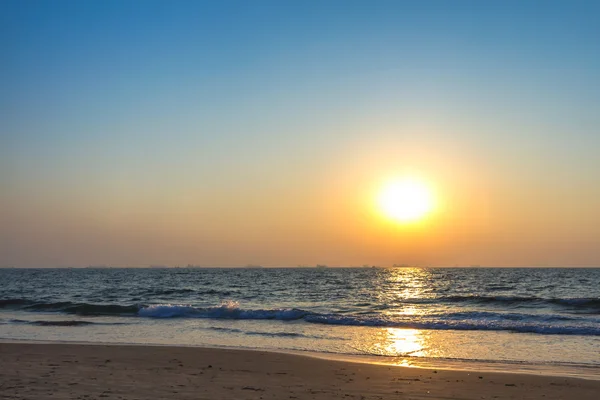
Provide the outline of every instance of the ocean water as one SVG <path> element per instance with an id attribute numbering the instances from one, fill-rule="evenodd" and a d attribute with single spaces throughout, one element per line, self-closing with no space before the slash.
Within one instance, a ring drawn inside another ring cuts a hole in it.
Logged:
<path id="1" fill-rule="evenodd" d="M 548 370 L 558 374 L 600 377 L 600 269 L 420 268 L 315 268 L 182 269 L 0 269 L 0 339 L 236 347 L 301 352 L 342 358 L 349 357 L 402 365 L 447 365 L 506 370 Z"/>

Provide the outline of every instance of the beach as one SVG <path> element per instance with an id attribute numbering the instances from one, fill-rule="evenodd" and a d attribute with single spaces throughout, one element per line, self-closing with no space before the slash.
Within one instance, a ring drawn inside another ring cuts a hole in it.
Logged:
<path id="1" fill-rule="evenodd" d="M 0 269 L 0 341 L 27 343 L 83 343 L 101 345 L 168 346 L 186 348 L 252 349 L 272 353 L 299 354 L 342 361 L 467 371 L 484 374 L 506 372 L 593 379 L 600 380 L 600 333 L 599 306 L 600 269 L 471 269 L 411 268 L 241 269 L 189 269 Z"/>
<path id="2" fill-rule="evenodd" d="M 145 400 L 154 399 L 359 400 L 408 399 L 600 399 L 600 117 L 599 1 L 208 1 L 6 1 L 0 1 L 4 45 L 0 84 L 0 257 L 0 399 Z"/>
<path id="3" fill-rule="evenodd" d="M 504 373 L 474 372 L 413 368 L 336 361 L 291 354 L 248 350 L 165 346 L 15 343 L 0 343 L 0 398 L 7 399 L 163 399 L 424 399 L 596 399 L 600 390 L 600 381 L 547 376 Z"/>

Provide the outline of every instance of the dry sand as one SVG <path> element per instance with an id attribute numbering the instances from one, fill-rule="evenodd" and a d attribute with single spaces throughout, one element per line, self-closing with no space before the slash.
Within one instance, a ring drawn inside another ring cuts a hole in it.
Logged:
<path id="1" fill-rule="evenodd" d="M 254 351 L 174 347 L 103 345 L 0 343 L 0 399 L 286 399 L 532 399 L 600 399 L 600 381 L 528 375 L 436 370 L 352 363 L 319 359 L 304 356 Z"/>

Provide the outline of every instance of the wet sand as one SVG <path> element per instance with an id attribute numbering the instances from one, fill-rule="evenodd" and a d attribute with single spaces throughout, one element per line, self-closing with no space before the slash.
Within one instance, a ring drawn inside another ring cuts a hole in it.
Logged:
<path id="1" fill-rule="evenodd" d="M 305 356 L 257 351 L 180 347 L 106 345 L 59 344 L 0 343 L 0 399 L 191 399 L 407 399 L 597 399 L 600 392 L 600 381 L 546 376 L 471 372 L 412 368 L 365 364 L 319 359 Z"/>

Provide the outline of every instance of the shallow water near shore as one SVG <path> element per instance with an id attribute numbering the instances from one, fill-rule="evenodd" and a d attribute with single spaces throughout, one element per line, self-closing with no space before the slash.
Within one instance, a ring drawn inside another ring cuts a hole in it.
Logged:
<path id="1" fill-rule="evenodd" d="M 232 347 L 308 353 L 330 357 L 400 365 L 533 372 L 594 378 L 600 376 L 600 269 L 427 269 L 423 268 L 365 269 L 12 269 L 0 270 L 0 339 L 21 340 Z"/>

